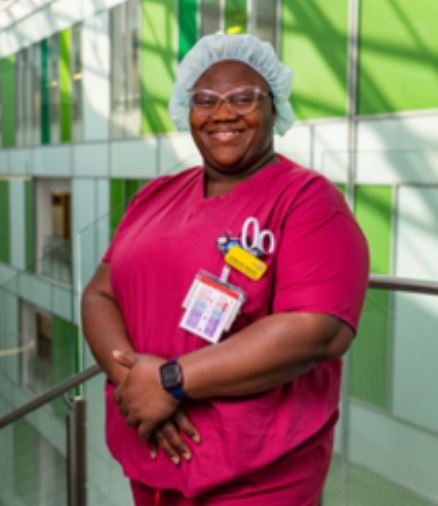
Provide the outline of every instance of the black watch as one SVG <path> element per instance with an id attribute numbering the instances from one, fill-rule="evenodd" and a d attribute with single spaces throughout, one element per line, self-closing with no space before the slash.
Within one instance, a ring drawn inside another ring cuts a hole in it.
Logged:
<path id="1" fill-rule="evenodd" d="M 179 363 L 174 359 L 160 366 L 160 379 L 162 387 L 176 399 L 179 400 L 183 400 L 187 398 L 187 396 L 182 387 L 183 383 L 182 369 Z"/>

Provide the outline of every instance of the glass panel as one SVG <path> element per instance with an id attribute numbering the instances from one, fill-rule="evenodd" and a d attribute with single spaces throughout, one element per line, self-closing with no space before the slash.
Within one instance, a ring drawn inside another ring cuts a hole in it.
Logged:
<path id="1" fill-rule="evenodd" d="M 51 135 L 51 143 L 56 144 L 60 142 L 60 103 L 59 80 L 59 38 L 58 34 L 56 34 L 50 38 L 50 50 L 49 54 L 50 60 L 50 113 Z"/>
<path id="2" fill-rule="evenodd" d="M 40 44 L 34 44 L 31 49 L 31 124 L 31 145 L 38 145 L 41 141 L 41 84 L 41 48 Z"/>
<path id="3" fill-rule="evenodd" d="M 261 39 L 270 42 L 276 48 L 277 21 L 277 1 L 275 0 L 268 2 L 264 0 L 255 0 L 255 35 Z"/>
<path id="4" fill-rule="evenodd" d="M 81 41 L 82 25 L 78 24 L 72 27 L 72 74 L 73 78 L 72 99 L 73 142 L 82 140 L 83 133 L 82 132 L 83 129 L 82 124 L 83 121 L 82 116 L 82 98 L 83 93 L 82 90 L 83 76 L 82 59 L 81 55 L 82 47 Z"/>
<path id="5" fill-rule="evenodd" d="M 126 63 L 127 67 L 126 71 L 127 79 L 127 99 L 126 134 L 130 137 L 138 136 L 140 132 L 140 91 L 139 68 L 139 53 L 140 43 L 139 39 L 140 17 L 140 12 L 138 0 L 129 0 L 126 6 L 127 10 L 127 30 L 128 36 L 126 41 L 127 45 L 126 47 L 127 51 Z"/>
<path id="6" fill-rule="evenodd" d="M 24 95 L 23 99 L 24 103 L 24 146 L 28 147 L 32 145 L 32 50 L 30 47 L 25 49 L 23 53 L 24 55 Z"/>
<path id="7" fill-rule="evenodd" d="M 25 64 L 24 57 L 24 51 L 19 51 L 16 56 L 16 65 L 15 69 L 16 71 L 16 143 L 17 147 L 22 147 L 24 143 L 24 74 L 24 68 Z"/>
<path id="8" fill-rule="evenodd" d="M 209 34 L 218 32 L 221 28 L 222 25 L 221 20 L 222 15 L 221 8 L 221 0 L 201 0 L 201 24 L 200 31 L 202 36 Z"/>
<path id="9" fill-rule="evenodd" d="M 126 4 L 121 4 L 111 10 L 111 106 L 111 138 L 120 138 L 124 137 L 125 131 L 125 118 L 127 107 L 127 99 L 126 95 L 127 85 L 127 77 L 125 65 L 126 31 Z"/>

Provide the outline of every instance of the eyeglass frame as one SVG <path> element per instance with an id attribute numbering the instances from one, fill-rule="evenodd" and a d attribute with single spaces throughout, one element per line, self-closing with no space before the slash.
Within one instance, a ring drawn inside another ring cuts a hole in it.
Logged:
<path id="1" fill-rule="evenodd" d="M 193 89 L 188 90 L 190 109 L 194 109 L 196 114 L 200 114 L 204 116 L 211 116 L 216 113 L 223 101 L 225 103 L 229 111 L 239 116 L 243 116 L 250 114 L 256 110 L 260 96 L 264 97 L 269 96 L 273 97 L 271 90 L 266 91 L 262 90 L 259 86 L 245 85 L 230 90 L 225 93 L 221 94 L 209 88 Z M 233 105 L 226 98 L 239 90 L 244 90 L 246 89 L 250 89 L 256 92 L 256 94 L 252 104 L 252 108 L 244 113 L 235 110 Z M 199 92 L 207 92 L 210 96 L 214 96 L 219 99 L 215 106 L 210 110 L 205 110 L 203 111 L 197 108 L 193 108 L 193 96 Z"/>

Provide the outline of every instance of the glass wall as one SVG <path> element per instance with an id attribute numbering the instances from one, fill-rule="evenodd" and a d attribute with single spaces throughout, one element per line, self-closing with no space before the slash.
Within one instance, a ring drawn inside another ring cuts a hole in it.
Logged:
<path id="1" fill-rule="evenodd" d="M 31 68 L 30 72 L 32 77 L 31 81 L 31 144 L 36 145 L 40 143 L 41 137 L 41 78 L 41 47 L 38 42 L 31 47 L 31 60 L 30 64 Z"/>
<path id="2" fill-rule="evenodd" d="M 72 44 L 71 49 L 72 53 L 71 57 L 72 67 L 72 77 L 73 81 L 72 88 L 72 119 L 73 123 L 72 134 L 72 140 L 76 142 L 82 140 L 82 122 L 83 110 L 82 101 L 83 97 L 82 90 L 83 74 L 82 57 L 81 53 L 82 49 L 81 36 L 82 32 L 81 28 L 82 24 L 77 24 L 72 27 Z"/>
<path id="3" fill-rule="evenodd" d="M 16 143 L 17 147 L 29 147 L 32 143 L 32 68 L 31 66 L 32 52 L 31 48 L 24 48 L 17 54 L 16 65 Z"/>
<path id="4" fill-rule="evenodd" d="M 111 37 L 111 138 L 137 137 L 140 132 L 140 92 L 139 69 L 139 21 L 140 17 L 139 6 L 139 0 L 128 0 L 127 2 L 112 9 L 110 15 Z"/>
<path id="5" fill-rule="evenodd" d="M 269 41 L 276 49 L 278 45 L 278 26 L 279 4 L 278 0 L 267 1 L 263 0 L 200 0 L 200 32 L 201 36 L 218 32 L 222 30 L 228 33 L 251 33 L 257 36 L 263 40 Z"/>
<path id="6" fill-rule="evenodd" d="M 59 77 L 60 79 L 59 70 L 59 35 L 55 33 L 49 40 L 49 72 L 50 94 L 50 120 L 51 144 L 57 144 L 60 142 L 60 94 Z"/>

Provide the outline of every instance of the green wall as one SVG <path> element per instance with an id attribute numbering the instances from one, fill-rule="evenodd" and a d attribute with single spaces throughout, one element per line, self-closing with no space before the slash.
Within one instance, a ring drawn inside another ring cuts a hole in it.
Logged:
<path id="1" fill-rule="evenodd" d="M 359 330 L 352 347 L 351 356 L 351 395 L 383 408 L 388 407 L 390 382 L 390 366 L 389 362 L 390 342 L 390 328 L 391 314 L 390 295 L 388 291 L 370 289 L 367 296 Z M 369 242 L 371 258 L 371 272 L 375 274 L 391 274 L 392 244 L 394 196 L 392 186 L 358 186 L 355 191 L 355 212 L 357 219 Z"/>
<path id="2" fill-rule="evenodd" d="M 23 418 L 13 424 L 13 445 L 14 449 L 13 462 L 13 481 L 15 494 L 20 498 L 22 504 L 28 506 L 35 506 L 35 497 L 38 490 L 38 455 L 38 444 L 37 433 L 33 426 Z"/>
<path id="3" fill-rule="evenodd" d="M 110 233 L 112 238 L 116 229 L 120 222 L 129 203 L 132 198 L 143 186 L 149 182 L 149 180 L 119 179 L 111 179 L 110 190 Z"/>
<path id="4" fill-rule="evenodd" d="M 291 67 L 294 73 L 292 98 L 292 102 L 297 118 L 302 120 L 306 119 L 345 116 L 347 100 L 347 57 L 348 23 L 347 0 L 289 0 L 283 0 L 281 10 L 281 35 L 280 52 L 282 60 Z"/>
<path id="5" fill-rule="evenodd" d="M 16 80 L 15 59 L 15 55 L 4 58 L 0 63 L 0 78 L 2 78 L 2 87 L 3 123 L 1 126 L 3 135 L 3 147 L 14 147 L 16 142 Z"/>
<path id="6" fill-rule="evenodd" d="M 8 263 L 10 260 L 10 223 L 9 200 L 9 181 L 0 179 L 0 261 Z"/>
<path id="7" fill-rule="evenodd" d="M 143 135 L 173 131 L 175 128 L 168 115 L 167 110 L 168 104 L 175 78 L 177 60 L 178 44 L 176 10 L 175 0 L 141 0 L 140 60 L 141 108 L 142 116 L 141 131 Z"/>
<path id="8" fill-rule="evenodd" d="M 438 2 L 434 0 L 393 0 L 389 1 L 373 0 L 362 0 L 360 16 L 359 89 L 359 105 L 358 109 L 360 114 L 371 114 L 438 107 L 438 74 L 437 70 L 438 54 Z"/>
<path id="9" fill-rule="evenodd" d="M 197 27 L 198 5 L 198 0 L 179 0 L 178 13 L 179 34 L 178 53 L 178 60 L 182 59 L 196 42 L 199 36 Z"/>
<path id="10" fill-rule="evenodd" d="M 70 29 L 60 32 L 60 58 L 59 62 L 60 88 L 60 138 L 63 143 L 71 142 L 72 138 L 72 84 L 71 61 L 71 46 L 72 42 Z"/>

